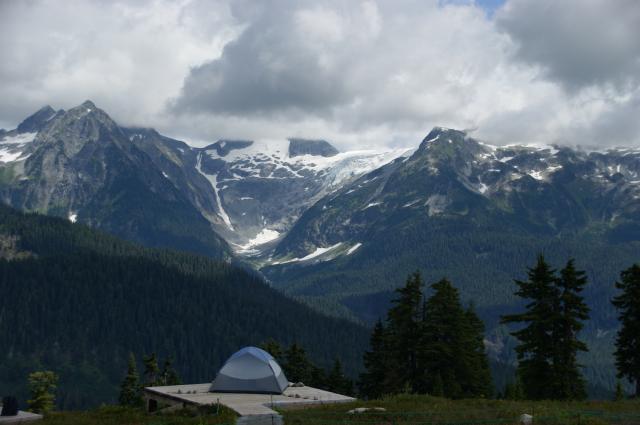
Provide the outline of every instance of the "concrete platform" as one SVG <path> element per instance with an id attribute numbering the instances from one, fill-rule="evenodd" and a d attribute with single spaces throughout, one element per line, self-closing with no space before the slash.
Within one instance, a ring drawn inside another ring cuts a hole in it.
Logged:
<path id="1" fill-rule="evenodd" d="M 171 406 L 179 406 L 183 407 L 211 405 L 219 403 L 236 412 L 240 417 L 238 424 L 281 423 L 273 420 L 280 417 L 275 409 L 311 405 L 316 405 L 351 402 L 354 398 L 307 386 L 301 387 L 288 387 L 282 395 L 231 393 L 213 393 L 208 391 L 212 383 L 184 385 L 145 388 L 145 397 L 148 408 L 150 402 L 167 404 Z"/>
<path id="2" fill-rule="evenodd" d="M 19 411 L 17 416 L 0 416 L 0 424 L 4 425 L 24 423 L 37 421 L 43 419 L 42 415 L 31 413 L 29 412 Z M 0 415 L 2 411 L 2 407 L 0 405 Z"/>

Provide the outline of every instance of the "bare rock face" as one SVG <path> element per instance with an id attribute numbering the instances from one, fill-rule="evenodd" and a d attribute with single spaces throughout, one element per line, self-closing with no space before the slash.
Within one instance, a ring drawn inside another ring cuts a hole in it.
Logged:
<path id="1" fill-rule="evenodd" d="M 304 155 L 311 155 L 327 157 L 331 157 L 336 155 L 340 152 L 326 140 L 316 140 L 296 138 L 289 138 L 289 156 L 292 157 Z"/>
<path id="2" fill-rule="evenodd" d="M 54 111 L 49 107 L 43 108 L 23 122 L 20 127 L 8 133 L 0 141 L 0 201 L 22 210 L 37 211 L 81 222 L 147 245 L 173 247 L 216 257 L 228 258 L 231 251 L 225 241 L 212 230 L 211 224 L 194 204 L 185 187 L 198 188 L 198 183 L 189 184 L 180 169 L 183 163 L 193 163 L 185 144 L 149 132 L 143 133 L 148 137 L 136 140 L 137 134 L 121 127 L 91 101 L 87 101 L 67 111 Z M 199 176 L 201 187 L 206 181 Z M 206 205 L 206 196 L 201 203 Z M 176 183 L 168 176 L 173 175 Z"/>
<path id="3" fill-rule="evenodd" d="M 51 106 L 47 105 L 39 110 L 35 113 L 27 118 L 18 125 L 17 131 L 21 133 L 38 131 L 45 125 L 47 121 L 53 118 L 57 113 Z"/>

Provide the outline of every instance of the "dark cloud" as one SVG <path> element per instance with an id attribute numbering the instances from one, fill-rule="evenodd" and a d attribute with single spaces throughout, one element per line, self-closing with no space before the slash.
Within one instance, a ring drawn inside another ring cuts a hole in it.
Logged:
<path id="1" fill-rule="evenodd" d="M 237 3 L 234 8 L 236 16 L 249 21 L 245 30 L 238 38 L 226 45 L 220 58 L 194 68 L 185 80 L 181 95 L 174 105 L 174 110 L 186 112 L 199 112 L 228 113 L 237 115 L 275 112 L 296 109 L 308 111 L 325 109 L 349 101 L 349 89 L 340 71 L 338 58 L 332 57 L 332 62 L 324 62 L 320 50 L 330 44 L 335 44 L 332 48 L 343 49 L 337 42 L 342 40 L 322 40 L 322 45 L 310 47 L 309 37 L 313 38 L 312 29 L 306 28 L 300 20 L 300 10 L 314 4 L 310 1 L 275 1 L 262 3 Z M 328 26 L 340 24 L 336 22 L 326 22 Z M 341 18 L 335 16 L 328 16 L 328 20 Z"/>
<path id="2" fill-rule="evenodd" d="M 638 84 L 640 71 L 640 2 L 632 0 L 511 0 L 496 15 L 498 27 L 507 32 L 518 45 L 517 58 L 529 64 L 541 66 L 547 77 L 561 83 L 567 90 L 574 92 L 591 85 L 610 85 L 622 91 Z"/>

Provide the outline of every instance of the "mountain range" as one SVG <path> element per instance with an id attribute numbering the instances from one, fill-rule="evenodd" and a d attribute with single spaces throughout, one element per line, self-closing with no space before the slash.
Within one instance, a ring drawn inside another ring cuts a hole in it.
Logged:
<path id="1" fill-rule="evenodd" d="M 69 218 L 151 246 L 167 246 L 221 258 L 230 258 L 234 251 L 245 252 L 286 232 L 306 208 L 335 187 L 400 155 L 405 151 L 365 151 L 340 153 L 326 141 L 298 139 L 271 141 L 243 141 L 221 140 L 201 149 L 164 136 L 151 129 L 121 127 L 89 100 L 67 111 L 44 107 L 23 121 L 15 130 L 0 132 L 0 200 L 19 209 Z"/>
<path id="2" fill-rule="evenodd" d="M 394 289 L 402 284 L 408 273 L 420 268 L 428 282 L 447 275 L 459 289 L 466 302 L 473 302 L 489 328 L 486 344 L 496 359 L 512 362 L 506 329 L 497 324 L 498 315 L 518 308 L 512 280 L 523 276 L 540 252 L 559 268 L 571 256 L 587 271 L 591 281 L 585 295 L 594 313 L 584 333 L 593 349 L 587 359 L 590 380 L 609 388 L 614 385 L 610 352 L 617 323 L 610 301 L 618 273 L 637 260 L 640 246 L 640 150 L 629 148 L 591 150 L 555 145 L 519 145 L 495 146 L 457 130 L 435 127 L 415 149 L 375 150 L 340 152 L 326 140 L 293 138 L 285 140 L 219 140 L 202 148 L 161 135 L 152 129 L 121 127 L 90 101 L 64 112 L 45 107 L 10 131 L 0 131 L 0 201 L 22 210 L 40 212 L 83 223 L 147 245 L 177 248 L 252 266 L 277 288 L 325 313 L 368 324 L 385 314 Z"/>

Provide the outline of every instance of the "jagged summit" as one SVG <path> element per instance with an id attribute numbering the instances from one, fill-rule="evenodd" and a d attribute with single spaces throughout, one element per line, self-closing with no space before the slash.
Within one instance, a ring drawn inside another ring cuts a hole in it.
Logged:
<path id="1" fill-rule="evenodd" d="M 433 142 L 441 138 L 458 139 L 458 140 L 463 139 L 467 137 L 467 133 L 464 131 L 449 128 L 441 127 L 436 126 L 432 129 L 423 140 L 421 143 L 421 146 L 426 143 Z"/>
<path id="2" fill-rule="evenodd" d="M 51 106 L 47 105 L 41 108 L 36 112 L 27 118 L 18 125 L 17 129 L 18 133 L 33 132 L 39 131 L 42 126 L 56 114 L 56 112 Z"/>
<path id="3" fill-rule="evenodd" d="M 238 140 L 222 139 L 203 148 L 203 150 L 215 150 L 219 156 L 224 157 L 228 155 L 232 150 L 237 149 L 243 149 L 253 145 L 254 142 L 250 140 Z"/>
<path id="4" fill-rule="evenodd" d="M 93 109 L 97 108 L 95 104 L 90 100 L 85 100 L 80 106 L 87 108 L 91 108 Z"/>
<path id="5" fill-rule="evenodd" d="M 328 141 L 320 139 L 289 138 L 289 156 L 294 157 L 304 155 L 310 155 L 327 157 L 331 157 L 336 155 L 340 152 L 332 145 Z"/>

